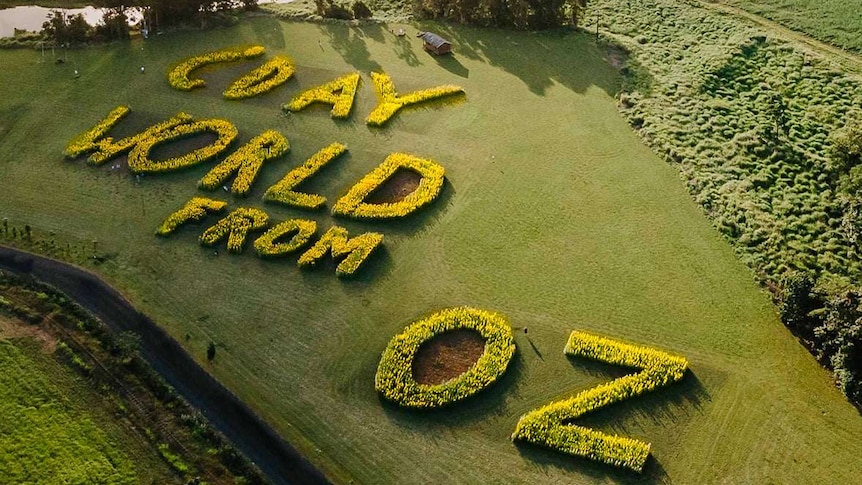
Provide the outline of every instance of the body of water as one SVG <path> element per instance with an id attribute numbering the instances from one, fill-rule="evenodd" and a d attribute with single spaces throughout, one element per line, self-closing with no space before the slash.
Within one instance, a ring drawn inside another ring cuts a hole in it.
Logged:
<path id="1" fill-rule="evenodd" d="M 0 37 L 9 37 L 14 35 L 14 29 L 33 31 L 40 31 L 50 12 L 58 10 L 70 15 L 82 14 L 87 23 L 94 26 L 101 23 L 104 9 L 89 6 L 82 8 L 69 9 L 51 8 L 36 6 L 20 6 L 0 10 Z M 142 17 L 141 11 L 137 9 L 128 9 L 127 15 L 131 24 L 139 22 Z M 269 0 L 259 2 L 260 4 L 269 3 L 288 3 L 294 0 Z"/>
<path id="2" fill-rule="evenodd" d="M 58 10 L 69 16 L 73 16 L 79 14 L 83 15 L 88 24 L 95 26 L 101 22 L 104 9 L 89 6 L 82 8 L 69 9 L 51 8 L 36 6 L 20 6 L 6 9 L 0 9 L 0 37 L 9 37 L 14 35 L 14 29 L 33 31 L 40 31 L 50 12 Z M 131 9 L 126 12 L 131 24 L 138 22 L 142 17 L 140 11 L 136 9 Z"/>

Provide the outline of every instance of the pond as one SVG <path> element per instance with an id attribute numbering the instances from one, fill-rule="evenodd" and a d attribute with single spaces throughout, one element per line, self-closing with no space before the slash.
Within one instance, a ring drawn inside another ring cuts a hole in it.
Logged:
<path id="1" fill-rule="evenodd" d="M 59 8 L 49 8 L 37 6 L 20 6 L 0 10 L 0 37 L 9 37 L 14 35 L 14 30 L 40 31 L 50 12 L 58 10 L 70 15 L 82 14 L 89 25 L 96 25 L 100 23 L 104 9 L 89 6 L 82 8 L 65 9 Z M 139 22 L 142 17 L 139 9 L 130 9 L 127 13 L 131 24 Z M 268 1 L 260 1 L 259 4 L 270 3 L 288 3 L 294 0 L 272 0 Z"/>
<path id="2" fill-rule="evenodd" d="M 95 25 L 101 23 L 103 9 L 90 6 L 71 9 L 49 8 L 37 6 L 19 6 L 6 9 L 0 9 L 0 37 L 9 37 L 14 35 L 14 29 L 33 31 L 40 31 L 50 12 L 59 10 L 70 16 L 79 14 L 83 15 L 88 24 Z M 131 10 L 127 13 L 132 23 L 139 21 L 141 17 L 139 10 Z"/>

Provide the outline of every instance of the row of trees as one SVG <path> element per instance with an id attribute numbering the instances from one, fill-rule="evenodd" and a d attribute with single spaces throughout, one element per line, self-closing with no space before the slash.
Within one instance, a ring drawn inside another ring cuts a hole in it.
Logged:
<path id="1" fill-rule="evenodd" d="M 373 13 L 369 7 L 361 0 L 356 0 L 351 4 L 341 3 L 334 0 L 314 0 L 317 14 L 323 17 L 345 20 L 362 19 L 367 19 L 372 17 Z"/>
<path id="2" fill-rule="evenodd" d="M 211 12 L 226 11 L 236 9 L 251 9 L 257 6 L 257 0 L 95 0 L 95 5 L 101 7 L 112 9 L 124 9 L 130 7 L 145 8 L 145 18 L 149 18 L 154 23 L 171 24 L 190 20 L 202 12 Z"/>
<path id="3" fill-rule="evenodd" d="M 129 38 L 129 18 L 127 14 L 129 8 L 139 8 L 143 10 L 144 26 L 154 31 L 163 26 L 191 21 L 208 14 L 239 9 L 254 9 L 258 0 L 95 0 L 94 5 L 105 9 L 101 25 L 91 27 L 81 15 L 67 16 L 60 11 L 54 11 L 43 25 L 42 33 L 49 39 L 60 44 L 75 44 L 93 40 L 99 41 Z M 587 6 L 587 0 L 413 0 L 415 14 L 425 17 L 449 19 L 460 23 L 521 29 L 546 29 L 570 24 L 576 27 Z M 348 19 L 370 18 L 373 11 L 361 0 L 356 0 L 349 4 L 344 4 L 335 0 L 315 0 L 317 13 L 324 17 Z"/>
<path id="4" fill-rule="evenodd" d="M 43 23 L 42 32 L 44 37 L 58 44 L 77 44 L 92 41 L 104 41 L 129 38 L 129 20 L 125 12 L 125 7 L 106 9 L 103 15 L 102 24 L 95 26 L 89 25 L 81 14 L 73 15 L 67 15 L 61 11 L 52 11 L 49 15 L 47 21 Z"/>
<path id="5" fill-rule="evenodd" d="M 414 0 L 414 11 L 420 15 L 432 18 L 445 18 L 461 23 L 488 26 L 535 30 L 553 28 L 571 24 L 577 27 L 579 20 L 587 6 L 587 0 Z"/>
<path id="6" fill-rule="evenodd" d="M 138 8 L 143 10 L 143 23 L 146 28 L 153 30 L 166 26 L 190 21 L 200 16 L 238 9 L 254 9 L 257 5 L 257 0 L 99 0 L 95 0 L 94 5 L 104 9 L 101 25 L 90 26 L 82 15 L 67 15 L 60 11 L 52 11 L 42 28 L 42 34 L 48 39 L 59 44 L 76 44 L 92 41 L 104 41 L 129 38 L 129 18 L 127 14 L 130 8 Z"/>

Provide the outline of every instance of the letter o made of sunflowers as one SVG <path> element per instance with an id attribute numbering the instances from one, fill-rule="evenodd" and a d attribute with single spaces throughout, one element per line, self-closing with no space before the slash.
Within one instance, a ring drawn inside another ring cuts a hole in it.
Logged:
<path id="1" fill-rule="evenodd" d="M 401 333 L 392 338 L 382 356 L 375 378 L 375 389 L 387 399 L 405 407 L 427 409 L 436 408 L 454 403 L 469 397 L 488 387 L 504 374 L 515 352 L 515 346 L 511 328 L 506 318 L 499 314 L 468 307 L 457 307 L 440 311 L 411 324 Z M 413 375 L 413 362 L 421 345 L 442 333 L 460 329 L 477 331 L 485 341 L 484 352 L 470 369 L 458 376 L 442 383 L 433 385 L 418 384 Z"/>

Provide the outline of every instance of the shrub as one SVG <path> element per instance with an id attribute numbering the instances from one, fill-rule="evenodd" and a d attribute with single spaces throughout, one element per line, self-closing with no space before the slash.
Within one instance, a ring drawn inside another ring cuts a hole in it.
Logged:
<path id="1" fill-rule="evenodd" d="M 283 106 L 284 111 L 297 112 L 314 103 L 332 104 L 331 117 L 337 119 L 346 119 L 349 115 L 353 105 L 356 92 L 360 79 L 360 73 L 351 73 L 336 79 L 330 82 L 307 90 L 294 97 L 289 103 Z"/>
<path id="2" fill-rule="evenodd" d="M 552 403 L 523 415 L 520 419 L 512 436 L 512 440 L 520 440 L 540 445 L 566 453 L 584 457 L 641 472 L 650 451 L 650 444 L 624 437 L 609 435 L 569 423 L 573 420 L 602 407 L 643 394 L 682 379 L 688 364 L 685 359 L 646 347 L 640 347 L 585 333 L 573 331 L 564 350 L 565 355 L 583 357 L 612 364 L 641 369 L 638 373 L 625 376 L 579 393 L 573 397 Z"/>
<path id="3" fill-rule="evenodd" d="M 42 320 L 42 316 L 37 312 L 24 305 L 17 304 L 1 296 L 0 297 L 0 312 L 6 312 L 17 317 L 30 324 L 34 324 L 38 323 Z"/>
<path id="4" fill-rule="evenodd" d="M 353 17 L 356 19 L 367 19 L 372 17 L 373 13 L 369 7 L 361 0 L 358 0 L 353 4 L 352 9 Z"/>
<path id="5" fill-rule="evenodd" d="M 253 46 L 245 49 L 237 48 L 232 48 L 224 49 L 184 59 L 168 71 L 167 75 L 169 84 L 176 89 L 180 90 L 189 91 L 197 88 L 204 87 L 206 83 L 201 79 L 192 79 L 189 77 L 194 70 L 209 64 L 231 62 L 258 57 L 264 54 L 265 48 L 261 46 Z"/>
<path id="6" fill-rule="evenodd" d="M 91 374 L 93 370 L 93 367 L 82 359 L 69 345 L 62 341 L 58 341 L 56 348 L 60 355 L 64 358 L 71 364 L 77 368 L 83 373 L 87 375 Z"/>
<path id="7" fill-rule="evenodd" d="M 365 233 L 350 239 L 347 230 L 341 227 L 334 226 L 325 233 L 318 242 L 299 257 L 297 263 L 300 268 L 313 267 L 329 253 L 334 258 L 343 258 L 336 268 L 336 274 L 341 277 L 354 275 L 373 252 L 382 244 L 383 235 L 378 233 Z"/>
<path id="8" fill-rule="evenodd" d="M 362 219 L 379 219 L 404 217 L 429 204 L 438 197 L 443 185 L 445 172 L 444 168 L 436 162 L 401 153 L 393 153 L 385 161 L 362 179 L 347 192 L 335 205 L 332 210 L 333 215 L 350 217 Z M 373 204 L 363 202 L 366 198 L 396 173 L 399 169 L 406 169 L 418 173 L 422 178 L 419 185 L 415 190 L 402 200 L 397 202 Z"/>
<path id="9" fill-rule="evenodd" d="M 813 294 L 815 280 L 811 275 L 801 272 L 794 272 L 789 274 L 783 279 L 782 288 L 778 295 L 780 315 L 783 322 L 792 330 L 807 339 L 812 339 L 815 325 L 814 318 L 809 314 L 820 306 Z"/>
<path id="10" fill-rule="evenodd" d="M 475 394 L 491 385 L 504 374 L 515 351 L 515 346 L 511 328 L 506 318 L 498 314 L 468 307 L 458 307 L 443 310 L 411 324 L 401 333 L 392 338 L 382 355 L 375 377 L 375 389 L 385 398 L 405 407 L 425 409 L 436 408 L 458 402 Z M 469 370 L 457 377 L 437 385 L 423 385 L 416 382 L 413 376 L 413 359 L 422 344 L 442 333 L 457 329 L 469 329 L 477 332 L 486 340 L 484 353 Z"/>
<path id="11" fill-rule="evenodd" d="M 413 9 L 418 15 L 426 17 L 440 17 L 457 22 L 490 27 L 498 27 L 534 30 L 562 27 L 578 17 L 586 6 L 586 0 L 528 0 L 510 1 L 488 0 L 413 0 Z"/>
<path id="12" fill-rule="evenodd" d="M 268 216 L 264 211 L 254 208 L 237 208 L 213 226 L 207 229 L 200 237 L 200 244 L 208 246 L 214 246 L 226 237 L 228 238 L 227 247 L 229 252 L 241 253 L 248 235 L 252 231 L 256 231 L 265 228 L 268 222 Z"/>
<path id="13" fill-rule="evenodd" d="M 862 121 L 854 120 L 845 126 L 831 133 L 829 139 L 830 143 L 828 151 L 827 168 L 836 175 L 844 175 L 850 172 L 850 170 L 862 162 Z"/>
<path id="14" fill-rule="evenodd" d="M 192 470 L 182 459 L 179 455 L 171 451 L 167 443 L 160 443 L 157 447 L 161 455 L 175 471 L 183 475 L 189 474 Z"/>
<path id="15" fill-rule="evenodd" d="M 316 9 L 318 14 L 319 15 L 325 18 L 329 18 L 343 20 L 350 20 L 353 18 L 351 10 L 339 3 L 337 3 L 333 0 L 315 0 Z"/>
<path id="16" fill-rule="evenodd" d="M 277 183 L 268 189 L 263 197 L 266 202 L 276 202 L 286 205 L 314 210 L 323 206 L 327 199 L 321 195 L 298 192 L 292 190 L 312 176 L 326 165 L 346 152 L 348 148 L 344 145 L 336 142 L 320 150 L 300 166 L 290 171 Z"/>
<path id="17" fill-rule="evenodd" d="M 130 113 L 128 106 L 119 106 L 113 110 L 102 120 L 92 128 L 78 135 L 69 142 L 64 151 L 65 156 L 70 159 L 89 153 L 88 163 L 99 165 L 126 152 L 131 151 L 129 158 L 130 167 L 133 171 L 146 172 L 157 172 L 173 170 L 202 162 L 217 155 L 227 147 L 237 135 L 237 129 L 228 121 L 215 119 L 195 121 L 191 115 L 181 112 L 163 122 L 150 126 L 142 132 L 115 141 L 112 137 L 107 136 L 108 132 Z M 220 137 L 216 143 L 191 153 L 183 157 L 161 162 L 153 162 L 148 159 L 149 152 L 158 144 L 200 134 L 205 132 L 215 133 Z"/>
<path id="18" fill-rule="evenodd" d="M 111 111 L 104 119 L 99 122 L 92 128 L 78 135 L 69 142 L 64 150 L 64 154 L 67 158 L 72 159 L 99 149 L 100 142 L 106 142 L 110 144 L 113 140 L 105 137 L 108 131 L 113 128 L 116 124 L 131 112 L 129 106 L 121 105 Z"/>
<path id="19" fill-rule="evenodd" d="M 207 119 L 196 121 L 192 121 L 155 132 L 148 130 L 137 138 L 137 142 L 129 153 L 128 162 L 130 170 L 136 173 L 160 173 L 174 171 L 200 164 L 216 157 L 227 149 L 237 136 L 238 132 L 237 128 L 227 120 L 219 119 Z M 215 134 L 219 137 L 215 142 L 184 155 L 161 161 L 154 161 L 149 158 L 150 152 L 157 145 L 201 134 L 209 132 Z"/>
<path id="20" fill-rule="evenodd" d="M 273 130 L 268 130 L 250 141 L 213 168 L 199 181 L 198 186 L 203 189 L 214 190 L 223 185 L 231 176 L 236 175 L 231 188 L 231 192 L 237 195 L 246 195 L 250 190 L 263 164 L 267 161 L 272 160 L 281 156 L 289 151 L 289 144 L 286 138 L 278 132 Z"/>
<path id="21" fill-rule="evenodd" d="M 57 44 L 61 45 L 70 43 L 77 44 L 86 42 L 89 38 L 93 28 L 87 23 L 82 14 L 70 15 L 66 15 L 63 11 L 55 10 L 48 14 L 47 21 L 43 23 L 41 33 L 49 40 Z"/>
<path id="22" fill-rule="evenodd" d="M 234 82 L 224 91 L 223 95 L 226 99 L 235 100 L 243 99 L 253 97 L 270 91 L 283 84 L 289 80 L 295 72 L 295 68 L 290 59 L 285 56 L 276 56 L 259 67 Z"/>
<path id="23" fill-rule="evenodd" d="M 378 104 L 365 120 L 367 124 L 373 126 L 383 126 L 401 109 L 406 106 L 419 104 L 458 94 L 463 94 L 463 88 L 453 85 L 445 85 L 414 92 L 401 96 L 397 94 L 393 81 L 387 74 L 372 72 L 371 77 L 378 99 Z"/>
<path id="24" fill-rule="evenodd" d="M 95 165 L 100 165 L 130 150 L 142 141 L 150 139 L 158 134 L 184 124 L 191 122 L 193 118 L 188 114 L 180 112 L 176 115 L 163 122 L 153 125 L 140 133 L 123 138 L 119 140 L 115 141 L 110 137 L 106 137 L 95 140 L 90 151 L 94 151 L 88 159 L 88 163 Z"/>
<path id="25" fill-rule="evenodd" d="M 258 256 L 266 258 L 282 256 L 294 252 L 298 250 L 307 244 L 315 233 L 317 228 L 317 222 L 310 220 L 293 219 L 278 224 L 271 228 L 254 242 L 254 246 Z M 288 242 L 277 242 L 288 236 L 292 236 Z"/>
<path id="26" fill-rule="evenodd" d="M 166 236 L 171 234 L 181 225 L 191 221 L 200 221 L 209 213 L 221 212 L 227 206 L 227 202 L 200 197 L 194 197 L 180 209 L 168 216 L 156 231 L 156 235 L 162 236 Z"/>

